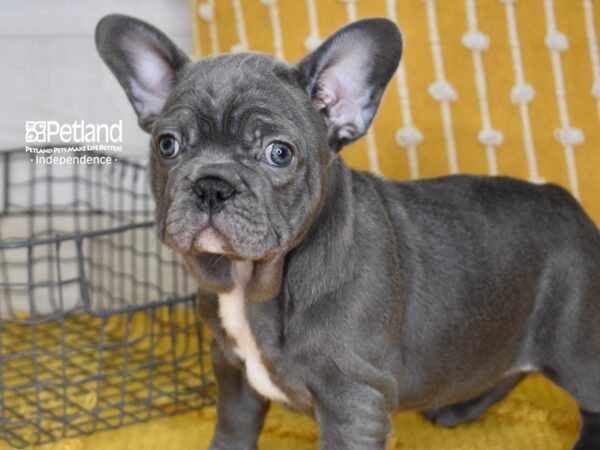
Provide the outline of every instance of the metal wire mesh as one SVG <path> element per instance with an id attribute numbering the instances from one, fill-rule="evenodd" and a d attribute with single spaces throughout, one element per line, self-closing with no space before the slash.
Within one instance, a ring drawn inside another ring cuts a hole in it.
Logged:
<path id="1" fill-rule="evenodd" d="M 0 152 L 0 357 L 0 437 L 14 447 L 24 447 L 143 421 L 158 416 L 202 407 L 213 402 L 211 378 L 206 367 L 206 347 L 195 311 L 194 287 L 179 259 L 161 247 L 156 238 L 152 218 L 153 207 L 145 167 L 122 159 L 110 165 L 65 166 L 35 165 L 22 149 Z"/>

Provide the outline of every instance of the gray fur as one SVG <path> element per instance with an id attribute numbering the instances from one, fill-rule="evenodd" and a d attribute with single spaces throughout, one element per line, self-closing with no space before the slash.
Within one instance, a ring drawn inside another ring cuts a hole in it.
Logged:
<path id="1" fill-rule="evenodd" d="M 199 312 L 214 333 L 213 360 L 219 388 L 218 423 L 211 449 L 253 449 L 269 404 L 248 385 L 243 367 L 219 321 L 217 295 L 232 289 L 231 260 L 250 259 L 254 264 L 245 311 L 270 379 L 290 398 L 289 407 L 318 419 L 322 449 L 383 449 L 390 431 L 390 412 L 415 408 L 439 424 L 451 426 L 479 417 L 487 407 L 501 399 L 522 377 L 521 371 L 536 370 L 548 376 L 572 395 L 582 409 L 582 427 L 575 449 L 597 449 L 600 441 L 600 232 L 569 193 L 555 185 L 535 185 L 503 177 L 456 176 L 410 182 L 394 182 L 349 169 L 335 151 L 367 131 L 384 89 L 399 62 L 401 38 L 393 23 L 380 18 L 362 21 L 343 29 L 295 67 L 261 54 L 225 55 L 182 64 L 179 50 L 157 30 L 129 17 L 109 16 L 98 25 L 97 40 L 100 53 L 126 90 L 139 74 L 133 69 L 137 48 L 156 48 L 163 61 L 169 58 L 174 78 L 168 81 L 161 113 L 139 118 L 152 137 L 151 163 L 159 237 L 183 256 L 199 284 Z M 204 177 L 217 177 L 235 188 L 236 194 L 225 202 L 223 211 L 210 215 L 197 206 L 193 184 Z M 354 73 L 350 81 L 364 83 L 365 95 L 356 100 L 321 98 L 327 89 L 342 96 L 351 91 L 326 79 L 342 60 L 365 73 Z M 263 149 L 273 140 L 292 144 L 295 158 L 288 167 L 270 167 L 262 158 Z M 195 240 L 209 226 L 218 231 L 226 243 L 219 254 L 207 254 Z M 183 150 L 172 160 L 162 159 L 156 141 L 164 132 L 176 135 Z M 362 42 L 370 51 L 353 53 L 350 43 Z M 349 118 L 334 105 L 361 110 Z"/>

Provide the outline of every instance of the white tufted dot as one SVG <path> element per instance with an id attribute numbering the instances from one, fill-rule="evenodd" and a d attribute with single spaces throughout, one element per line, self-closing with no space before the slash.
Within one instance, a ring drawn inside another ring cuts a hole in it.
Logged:
<path id="1" fill-rule="evenodd" d="M 554 137 L 562 144 L 566 146 L 572 146 L 580 144 L 584 142 L 585 138 L 584 134 L 582 130 L 578 128 L 557 128 L 554 133 Z"/>
<path id="2" fill-rule="evenodd" d="M 266 6 L 274 6 L 277 2 L 277 0 L 260 0 L 261 3 Z"/>
<path id="3" fill-rule="evenodd" d="M 593 96 L 600 100 L 600 80 L 598 81 L 597 81 L 592 85 L 591 92 L 592 96 Z"/>
<path id="4" fill-rule="evenodd" d="M 478 139 L 480 143 L 486 146 L 493 147 L 498 146 L 502 144 L 504 139 L 503 134 L 499 131 L 495 129 L 490 128 L 486 128 L 481 130 L 478 134 Z"/>
<path id="5" fill-rule="evenodd" d="M 357 3 L 359 1 L 357 0 L 341 0 L 341 2 L 351 4 Z"/>
<path id="6" fill-rule="evenodd" d="M 458 97 L 456 91 L 451 84 L 446 81 L 437 81 L 429 85 L 428 91 L 431 97 L 440 102 L 445 101 L 455 101 Z"/>
<path id="7" fill-rule="evenodd" d="M 310 51 L 314 51 L 322 43 L 322 39 L 321 39 L 317 36 L 308 36 L 304 41 L 304 46 L 306 50 Z"/>
<path id="8" fill-rule="evenodd" d="M 238 53 L 247 51 L 247 49 L 245 45 L 241 43 L 240 43 L 232 45 L 230 51 L 233 53 Z"/>
<path id="9" fill-rule="evenodd" d="M 214 19 L 214 13 L 212 8 L 210 4 L 206 3 L 203 3 L 199 5 L 198 9 L 198 13 L 200 17 L 204 20 L 208 22 L 212 22 Z"/>
<path id="10" fill-rule="evenodd" d="M 513 3 L 514 3 L 518 0 L 498 0 L 502 3 L 508 4 Z"/>
<path id="11" fill-rule="evenodd" d="M 511 102 L 514 104 L 525 103 L 529 103 L 533 99 L 535 95 L 535 91 L 531 85 L 527 83 L 519 84 L 514 86 L 511 90 Z"/>
<path id="12" fill-rule="evenodd" d="M 407 126 L 398 130 L 396 134 L 396 141 L 398 145 L 405 147 L 411 147 L 417 145 L 423 141 L 423 136 L 421 132 L 416 128 L 412 126 Z"/>
<path id="13" fill-rule="evenodd" d="M 548 48 L 552 50 L 561 52 L 566 51 L 569 47 L 569 43 L 568 39 L 565 34 L 557 31 L 547 34 L 545 39 L 545 43 Z"/>
<path id="14" fill-rule="evenodd" d="M 544 184 L 546 183 L 546 179 L 542 177 L 539 176 L 537 177 L 530 178 L 529 182 L 536 184 Z"/>
<path id="15" fill-rule="evenodd" d="M 489 48 L 490 42 L 489 36 L 479 31 L 469 31 L 464 34 L 462 38 L 462 42 L 464 46 L 473 51 L 483 51 Z"/>

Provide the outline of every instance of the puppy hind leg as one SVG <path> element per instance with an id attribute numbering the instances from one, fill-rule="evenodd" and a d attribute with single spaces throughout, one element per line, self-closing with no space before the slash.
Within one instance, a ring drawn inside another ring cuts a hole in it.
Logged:
<path id="1" fill-rule="evenodd" d="M 543 368 L 543 374 L 564 390 L 575 400 L 579 407 L 581 420 L 579 434 L 574 449 L 579 450 L 600 450 L 600 329 L 597 324 L 600 318 L 596 312 L 592 311 L 583 316 L 591 319 L 574 325 L 569 324 L 557 331 L 562 337 L 571 336 L 556 353 L 554 360 Z M 595 311 L 600 312 L 600 307 Z"/>
<path id="2" fill-rule="evenodd" d="M 508 394 L 525 376 L 525 374 L 518 374 L 503 379 L 495 386 L 490 390 L 473 399 L 443 407 L 439 409 L 427 411 L 423 412 L 423 416 L 428 420 L 437 425 L 452 428 L 464 423 L 470 422 L 478 419 L 486 412 L 488 408 L 505 398 Z"/>
<path id="3" fill-rule="evenodd" d="M 543 374 L 563 389 L 576 401 L 579 406 L 581 421 L 578 438 L 574 450 L 600 450 L 600 344 L 596 337 L 600 338 L 600 332 L 583 333 L 587 338 L 587 342 L 578 341 L 574 351 L 568 352 L 563 352 L 563 358 L 560 364 L 544 367 Z"/>
<path id="4" fill-rule="evenodd" d="M 579 405 L 581 422 L 578 437 L 574 449 L 577 450 L 600 450 L 600 364 L 596 364 L 590 367 L 589 365 L 575 367 L 572 365 L 567 375 L 561 376 L 561 374 L 547 369 L 544 373 L 557 384 L 571 395 Z"/>

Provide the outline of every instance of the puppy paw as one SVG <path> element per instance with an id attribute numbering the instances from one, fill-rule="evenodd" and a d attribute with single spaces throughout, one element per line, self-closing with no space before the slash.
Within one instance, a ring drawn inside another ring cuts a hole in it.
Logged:
<path id="1" fill-rule="evenodd" d="M 481 414 L 475 414 L 473 410 L 466 405 L 462 404 L 457 404 L 448 406 L 435 410 L 426 411 L 422 412 L 423 417 L 436 425 L 451 428 L 453 428 L 461 424 L 476 420 Z"/>

